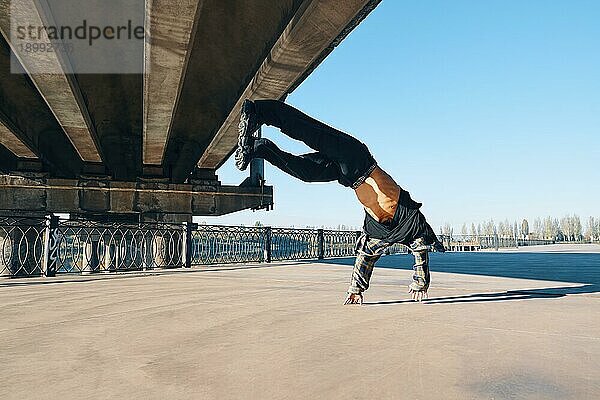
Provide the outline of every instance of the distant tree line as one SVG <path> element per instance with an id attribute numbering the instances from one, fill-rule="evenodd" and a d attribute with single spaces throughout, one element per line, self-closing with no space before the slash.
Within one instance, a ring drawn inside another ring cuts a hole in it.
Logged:
<path id="1" fill-rule="evenodd" d="M 461 235 L 474 237 L 483 236 L 496 236 L 506 238 L 541 239 L 563 242 L 581 242 L 583 241 L 600 242 L 600 218 L 589 217 L 583 225 L 578 215 L 568 215 L 561 218 L 554 218 L 549 216 L 544 218 L 535 218 L 531 225 L 527 219 L 520 221 L 506 221 L 496 222 L 492 219 L 488 221 L 469 225 L 463 224 L 460 231 Z M 440 229 L 440 234 L 452 236 L 455 234 L 453 226 L 446 222 Z"/>

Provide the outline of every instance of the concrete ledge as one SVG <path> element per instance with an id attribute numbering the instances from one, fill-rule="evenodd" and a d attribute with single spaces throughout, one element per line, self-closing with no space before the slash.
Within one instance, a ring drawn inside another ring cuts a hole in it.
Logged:
<path id="1" fill-rule="evenodd" d="M 172 184 L 160 182 L 118 182 L 100 179 L 77 180 L 38 178 L 34 179 L 18 176 L 0 175 L 0 203 L 3 210 L 83 214 L 88 213 L 111 213 L 118 214 L 145 213 L 193 215 L 221 215 L 249 208 L 264 208 L 271 207 L 273 203 L 273 188 L 269 186 L 258 187 L 240 186 L 224 186 L 215 180 L 212 185 L 184 184 Z"/>

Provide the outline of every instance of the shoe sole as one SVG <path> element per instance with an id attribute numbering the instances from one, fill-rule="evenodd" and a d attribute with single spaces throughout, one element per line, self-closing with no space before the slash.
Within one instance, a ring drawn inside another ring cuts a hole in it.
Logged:
<path id="1" fill-rule="evenodd" d="M 246 145 L 247 139 L 247 129 L 248 123 L 247 119 L 242 116 L 239 123 L 238 128 L 238 146 L 241 147 L 245 145 Z"/>
<path id="2" fill-rule="evenodd" d="M 242 147 L 238 147 L 236 151 L 235 158 L 235 162 L 236 168 L 237 168 L 241 171 L 242 171 L 246 170 L 251 160 L 248 156 L 244 151 Z"/>
<path id="3" fill-rule="evenodd" d="M 244 112 L 242 112 L 240 117 L 240 121 L 238 125 L 238 146 L 242 147 L 248 145 L 251 137 L 253 137 L 253 132 L 249 132 L 250 117 Z"/>
<path id="4" fill-rule="evenodd" d="M 254 132 L 249 131 L 250 120 L 250 116 L 245 112 L 243 110 L 240 116 L 240 121 L 238 125 L 238 149 L 236 152 L 236 166 L 239 170 L 244 171 L 247 167 L 251 160 L 246 153 L 245 148 L 250 145 Z"/>

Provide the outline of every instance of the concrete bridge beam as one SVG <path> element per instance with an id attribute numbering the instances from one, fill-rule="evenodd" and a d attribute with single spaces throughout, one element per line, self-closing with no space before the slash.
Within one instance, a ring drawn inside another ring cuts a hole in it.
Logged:
<path id="1" fill-rule="evenodd" d="M 200 0 L 148 0 L 146 10 L 146 31 L 150 33 L 149 38 L 145 44 L 144 109 L 143 144 L 143 164 L 161 165 L 167 140 L 182 84 L 190 51 L 197 14 L 202 9 Z"/>
<path id="2" fill-rule="evenodd" d="M 238 110 L 244 98 L 283 98 L 297 87 L 381 0 L 148 0 L 144 2 L 113 2 L 109 11 L 100 0 L 81 5 L 83 13 L 94 12 L 94 6 L 107 12 L 106 16 L 134 15 L 136 26 L 144 25 L 148 34 L 125 51 L 114 48 L 113 58 L 99 54 L 52 52 L 32 56 L 16 52 L 16 63 L 10 53 L 18 47 L 9 30 L 14 18 L 32 26 L 70 26 L 74 17 L 72 4 L 47 0 L 0 0 L 0 171 L 7 174 L 0 177 L 0 210 L 65 212 L 92 217 L 126 216 L 132 220 L 137 216 L 165 221 L 190 221 L 192 215 L 220 215 L 248 208 L 269 208 L 273 205 L 272 188 L 265 185 L 256 163 L 251 167 L 252 177 L 239 186 L 222 186 L 211 174 L 224 163 L 236 147 Z M 107 59 L 117 60 L 118 71 L 125 72 L 125 65 L 135 67 L 126 73 L 86 73 L 84 65 L 99 65 Z M 40 41 L 53 42 L 42 29 Z"/>
<path id="3" fill-rule="evenodd" d="M 177 185 L 160 182 L 116 182 L 108 180 L 90 179 L 86 180 L 54 179 L 41 176 L 34 178 L 0 175 L 0 209 L 29 212 L 68 213 L 83 215 L 134 215 L 147 216 L 171 215 L 174 222 L 189 222 L 192 215 L 221 215 L 249 208 L 270 208 L 273 203 L 273 188 L 269 186 L 254 187 L 221 185 L 217 180 L 210 185 L 202 184 L 181 184 Z"/>
<path id="4" fill-rule="evenodd" d="M 196 26 L 176 111 L 174 115 L 165 154 L 164 163 L 174 183 L 182 183 L 187 179 L 217 131 L 236 103 L 240 95 L 251 80 L 290 20 L 306 0 L 256 0 L 252 1 L 204 0 L 197 16 Z"/>
<path id="5" fill-rule="evenodd" d="M 16 1 L 0 1 L 0 31 L 13 50 L 14 56 L 18 58 L 25 72 L 29 73 L 30 78 L 44 100 L 49 106 L 62 129 L 82 159 L 89 162 L 102 162 L 98 149 L 96 137 L 86 108 L 73 75 L 65 73 L 72 71 L 67 57 L 62 57 L 62 51 L 42 52 L 33 52 L 19 51 L 11 41 L 11 21 L 17 21 L 24 26 L 56 26 L 54 18 L 45 0 L 20 0 Z M 51 43 L 45 30 L 40 30 L 39 43 Z"/>
<path id="6" fill-rule="evenodd" d="M 256 73 L 239 97 L 222 125 L 207 147 L 198 163 L 201 168 L 219 168 L 232 154 L 237 138 L 237 123 L 242 102 L 247 98 L 269 98 L 282 99 L 302 82 L 349 33 L 379 4 L 381 0 L 349 0 L 342 2 L 334 0 L 314 0 L 303 2 L 301 9 L 289 23 Z"/>
<path id="7" fill-rule="evenodd" d="M 10 47 L 2 35 L 0 35 L 0 123 L 33 153 L 39 157 L 49 171 L 56 176 L 62 177 L 75 176 L 81 171 L 83 162 L 70 140 L 65 135 L 51 110 L 40 95 L 32 82 L 25 74 L 11 74 L 10 57 Z M 18 146 L 17 142 L 11 141 L 13 145 Z"/>
<path id="8" fill-rule="evenodd" d="M 18 138 L 7 126 L 0 122 L 0 143 L 6 150 L 10 151 L 13 155 L 17 157 L 24 158 L 36 159 L 37 155 Z"/>

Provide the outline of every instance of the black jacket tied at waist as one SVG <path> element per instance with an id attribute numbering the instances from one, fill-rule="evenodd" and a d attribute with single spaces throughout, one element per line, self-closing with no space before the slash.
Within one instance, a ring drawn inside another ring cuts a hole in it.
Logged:
<path id="1" fill-rule="evenodd" d="M 422 204 L 413 200 L 408 191 L 401 190 L 396 211 L 392 220 L 382 223 L 375 220 L 370 214 L 366 212 L 363 229 L 368 236 L 377 239 L 384 240 L 389 243 L 398 243 L 408 245 L 418 238 L 423 237 L 428 245 L 437 241 L 437 237 L 427 222 L 424 216 L 419 210 Z"/>

